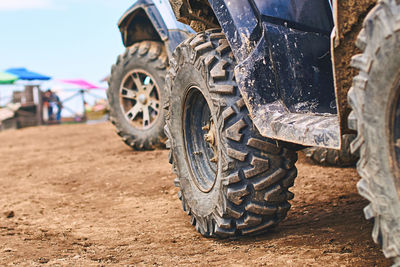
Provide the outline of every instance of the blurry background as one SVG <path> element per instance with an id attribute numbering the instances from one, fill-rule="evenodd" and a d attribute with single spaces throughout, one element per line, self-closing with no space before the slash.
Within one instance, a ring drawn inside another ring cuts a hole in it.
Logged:
<path id="1" fill-rule="evenodd" d="M 124 50 L 117 24 L 120 17 L 135 2 L 126 0 L 0 0 L 0 25 L 2 25 L 0 35 L 0 71 L 4 71 L 9 68 L 24 67 L 39 73 L 53 77 L 50 81 L 41 83 L 41 88 L 44 92 L 48 88 L 55 90 L 62 100 L 77 92 L 75 86 L 59 83 L 58 79 L 83 79 L 103 88 L 107 88 L 107 82 L 99 82 L 109 74 L 111 66 L 115 61 L 117 56 Z M 15 85 L 0 85 L 0 106 L 5 104 L 13 91 L 20 85 L 22 91 L 24 82 L 18 80 Z M 78 111 L 82 109 L 82 101 L 78 98 L 67 103 L 69 107 Z M 100 96 L 105 97 L 105 90 L 93 90 L 92 93 Z M 89 104 L 96 99 L 89 95 L 86 100 Z M 63 109 L 63 116 L 71 116 L 70 111 Z"/>

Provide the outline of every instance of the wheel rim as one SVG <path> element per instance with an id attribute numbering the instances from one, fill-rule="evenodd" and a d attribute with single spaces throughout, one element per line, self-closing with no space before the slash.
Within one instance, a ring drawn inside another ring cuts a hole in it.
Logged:
<path id="1" fill-rule="evenodd" d="M 125 117 L 130 123 L 134 127 L 138 129 L 146 129 L 151 127 L 159 117 L 160 111 L 160 95 L 158 86 L 152 76 L 147 71 L 135 69 L 127 73 L 122 80 L 119 92 L 120 102 L 120 107 Z"/>
<path id="2" fill-rule="evenodd" d="M 214 186 L 216 180 L 218 161 L 216 128 L 213 121 L 208 103 L 199 89 L 193 86 L 189 88 L 184 104 L 184 112 L 183 125 L 186 150 L 187 156 L 186 154 L 187 165 L 190 166 L 191 173 L 191 177 L 198 189 L 204 192 L 209 192 Z"/>
<path id="3" fill-rule="evenodd" d="M 392 158 L 395 160 L 392 160 L 394 177 L 395 177 L 395 181 L 397 192 L 400 199 L 400 81 L 396 84 L 395 91 L 395 95 L 393 103 L 391 110 L 391 123 L 389 129 L 391 137 L 391 145 L 390 143 Z"/>

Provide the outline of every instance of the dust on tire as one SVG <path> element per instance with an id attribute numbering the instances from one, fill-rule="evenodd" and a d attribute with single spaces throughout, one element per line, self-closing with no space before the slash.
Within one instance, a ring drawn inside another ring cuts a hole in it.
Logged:
<path id="1" fill-rule="evenodd" d="M 253 125 L 246 107 L 235 82 L 233 70 L 235 61 L 224 35 L 220 30 L 208 30 L 187 40 L 177 47 L 170 62 L 171 67 L 167 75 L 166 88 L 169 97 L 166 106 L 167 112 L 165 132 L 168 138 L 167 147 L 171 147 L 169 159 L 177 176 L 175 183 L 180 188 L 179 197 L 182 201 L 183 208 L 191 217 L 191 222 L 199 232 L 206 236 L 216 236 L 225 237 L 229 236 L 257 234 L 265 231 L 270 227 L 280 222 L 286 215 L 290 207 L 288 201 L 294 197 L 288 190 L 293 184 L 297 171 L 294 165 L 298 154 L 285 148 L 279 146 L 274 142 L 261 136 Z M 190 83 L 198 84 L 205 98 L 209 101 L 218 131 L 219 155 L 217 176 L 215 185 L 210 192 L 204 193 L 197 189 L 193 182 L 185 156 L 185 149 L 182 130 L 183 126 L 182 118 L 183 114 L 182 106 L 185 89 Z M 201 206 L 205 202 L 203 198 L 207 198 L 208 208 Z"/>
<path id="2" fill-rule="evenodd" d="M 358 172 L 362 178 L 357 185 L 360 194 L 371 202 L 364 210 L 365 215 L 367 219 L 374 218 L 374 226 L 372 234 L 373 240 L 381 245 L 386 257 L 400 257 L 400 203 L 396 188 L 394 173 L 390 166 L 390 150 L 387 133 L 391 130 L 386 128 L 388 120 L 388 108 L 393 100 L 392 93 L 396 88 L 392 86 L 400 79 L 400 58 L 399 54 L 400 48 L 400 3 L 392 0 L 383 0 L 369 13 L 364 22 L 364 26 L 359 35 L 356 44 L 364 53 L 352 57 L 352 66 L 358 69 L 360 73 L 353 79 L 353 86 L 349 92 L 348 99 L 352 109 L 349 119 L 349 127 L 358 131 L 357 137 L 351 145 L 353 151 L 359 151 L 360 159 L 357 165 Z"/>

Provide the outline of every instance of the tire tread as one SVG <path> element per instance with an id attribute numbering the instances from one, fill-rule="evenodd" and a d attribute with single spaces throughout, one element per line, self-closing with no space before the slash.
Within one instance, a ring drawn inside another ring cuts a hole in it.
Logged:
<path id="1" fill-rule="evenodd" d="M 126 49 L 124 53 L 118 57 L 116 62 L 111 69 L 111 74 L 108 83 L 107 96 L 110 107 L 109 121 L 116 127 L 116 132 L 122 139 L 125 144 L 136 150 L 152 150 L 158 148 L 163 148 L 165 145 L 166 139 L 162 128 L 156 133 L 148 135 L 148 138 L 143 138 L 136 136 L 123 126 L 123 124 L 118 117 L 118 113 L 117 109 L 119 109 L 118 102 L 113 96 L 114 90 L 119 90 L 119 86 L 113 84 L 113 76 L 118 75 L 123 69 L 125 64 L 131 60 L 135 60 L 137 58 L 144 58 L 150 64 L 154 64 L 163 77 L 166 71 L 167 63 L 167 58 L 163 43 L 151 41 L 143 41 L 134 44 Z"/>
<path id="2" fill-rule="evenodd" d="M 180 44 L 174 52 L 171 61 L 171 67 L 167 75 L 166 91 L 172 98 L 174 94 L 174 86 L 175 78 L 183 62 L 190 62 L 197 68 L 209 73 L 203 76 L 209 78 L 210 92 L 213 102 L 219 112 L 220 122 L 216 126 L 221 132 L 226 143 L 222 149 L 222 165 L 223 175 L 222 182 L 225 197 L 220 201 L 214 212 L 205 218 L 191 211 L 191 219 L 198 231 L 207 236 L 214 236 L 225 237 L 260 233 L 281 221 L 286 215 L 290 205 L 287 201 L 293 197 L 292 193 L 288 191 L 288 187 L 292 186 L 297 173 L 296 167 L 294 165 L 297 159 L 296 153 L 280 146 L 261 136 L 253 125 L 244 102 L 234 80 L 233 68 L 235 64 L 223 33 L 218 30 L 208 30 Z M 173 171 L 181 177 L 174 158 L 179 157 L 174 146 L 174 139 L 169 130 L 171 126 L 171 115 L 168 111 L 166 118 L 166 134 L 171 146 Z M 184 190 L 180 188 L 182 202 L 184 207 L 186 202 Z M 170 99 L 164 107 L 169 111 Z M 279 193 L 274 192 L 275 188 L 279 188 Z M 220 224 L 227 219 L 229 223 Z"/>

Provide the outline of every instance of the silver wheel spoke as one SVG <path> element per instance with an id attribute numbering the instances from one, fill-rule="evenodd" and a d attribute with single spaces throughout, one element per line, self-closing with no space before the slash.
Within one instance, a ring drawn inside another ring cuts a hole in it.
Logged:
<path id="1" fill-rule="evenodd" d="M 141 105 L 138 103 L 137 103 L 125 114 L 126 116 L 129 120 L 134 120 L 137 115 L 141 110 Z"/>
<path id="2" fill-rule="evenodd" d="M 160 105 L 158 100 L 154 99 L 150 99 L 149 104 L 149 105 L 158 115 L 159 111 L 159 105 Z"/>
<path id="3" fill-rule="evenodd" d="M 138 74 L 137 73 L 133 73 L 132 72 L 131 77 L 135 84 L 138 90 L 140 90 L 143 86 L 143 85 L 140 79 Z"/>
<path id="4" fill-rule="evenodd" d="M 149 126 L 150 124 L 150 117 L 148 107 L 147 105 L 143 110 L 143 127 Z"/>
<path id="5" fill-rule="evenodd" d="M 146 92 L 149 97 L 150 95 L 155 88 L 156 88 L 155 85 L 155 83 L 154 85 L 151 81 L 150 83 L 146 85 Z"/>
<path id="6" fill-rule="evenodd" d="M 137 92 L 132 89 L 123 87 L 120 94 L 122 98 L 123 97 L 124 98 L 136 100 L 136 94 Z"/>

